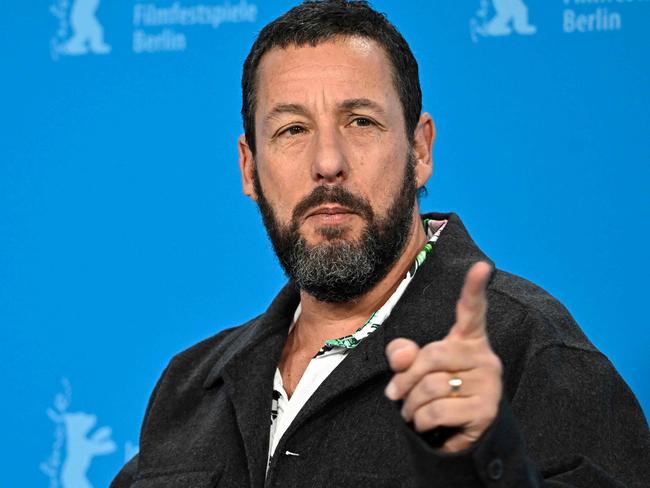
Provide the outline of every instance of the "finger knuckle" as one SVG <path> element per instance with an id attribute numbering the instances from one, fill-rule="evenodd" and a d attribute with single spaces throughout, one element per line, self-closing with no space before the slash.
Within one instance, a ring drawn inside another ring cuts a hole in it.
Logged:
<path id="1" fill-rule="evenodd" d="M 484 368 L 493 372 L 499 375 L 502 373 L 503 367 L 502 363 L 500 359 L 495 353 L 489 350 L 483 354 L 482 353 L 482 358 L 481 362 Z"/>
<path id="2" fill-rule="evenodd" d="M 415 412 L 413 418 L 413 422 L 415 427 L 418 432 L 421 432 L 432 429 L 436 424 L 434 418 L 430 414 L 427 407 L 422 407 Z"/>
<path id="3" fill-rule="evenodd" d="M 440 354 L 437 352 L 428 352 L 425 357 L 426 361 L 423 365 L 423 371 L 427 372 L 436 370 L 440 367 L 441 361 Z"/>
<path id="4" fill-rule="evenodd" d="M 427 412 L 430 418 L 438 420 L 443 417 L 445 412 L 444 407 L 442 402 L 438 401 L 434 401 L 427 404 Z"/>
<path id="5" fill-rule="evenodd" d="M 398 393 L 402 393 L 404 391 L 406 382 L 406 378 L 404 373 L 398 373 L 400 374 L 395 374 L 391 382 Z"/>
<path id="6" fill-rule="evenodd" d="M 433 396 L 436 394 L 438 389 L 437 380 L 435 376 L 430 374 L 423 378 L 422 383 L 422 388 L 424 393 L 428 396 Z"/>
<path id="7" fill-rule="evenodd" d="M 490 359 L 489 363 L 494 372 L 501 376 L 503 372 L 503 366 L 502 362 L 498 356 L 493 353 L 490 355 Z"/>
<path id="8" fill-rule="evenodd" d="M 407 398 L 403 405 L 400 413 L 401 413 L 403 417 L 407 418 L 411 418 L 413 415 L 413 409 L 412 402 Z"/>
<path id="9" fill-rule="evenodd" d="M 423 350 L 424 355 L 427 360 L 434 360 L 437 356 L 439 354 L 439 350 L 441 346 L 441 342 L 432 342 L 427 345 Z"/>

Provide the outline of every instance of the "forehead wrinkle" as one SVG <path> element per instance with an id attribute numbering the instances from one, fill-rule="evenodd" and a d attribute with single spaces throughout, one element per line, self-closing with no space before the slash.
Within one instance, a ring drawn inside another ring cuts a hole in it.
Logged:
<path id="1" fill-rule="evenodd" d="M 325 63 L 319 62 L 305 62 L 300 59 L 277 59 L 278 56 L 284 54 L 292 54 L 287 50 L 283 50 L 279 52 L 271 52 L 267 57 L 263 58 L 259 68 L 266 65 L 266 69 L 259 69 L 258 78 L 261 86 L 265 86 L 272 78 L 274 83 L 283 83 L 287 84 L 300 83 L 303 81 L 310 81 L 314 73 L 318 73 L 320 80 L 331 79 L 344 84 L 349 77 L 358 70 L 354 62 L 329 62 Z"/>
<path id="2" fill-rule="evenodd" d="M 271 110 L 265 117 L 265 121 L 269 121 L 278 118 L 283 114 L 286 113 L 305 116 L 309 114 L 307 108 L 300 104 L 290 103 L 279 103 L 274 106 Z"/>
<path id="3" fill-rule="evenodd" d="M 277 75 L 281 77 L 284 76 L 291 76 L 293 79 L 292 72 L 296 70 L 303 70 L 306 68 L 310 69 L 314 69 L 322 73 L 325 72 L 334 70 L 337 71 L 341 71 L 341 69 L 355 69 L 354 63 L 339 63 L 325 64 L 314 62 L 313 63 L 305 64 L 298 63 L 293 66 L 286 67 L 283 69 L 278 71 Z"/>

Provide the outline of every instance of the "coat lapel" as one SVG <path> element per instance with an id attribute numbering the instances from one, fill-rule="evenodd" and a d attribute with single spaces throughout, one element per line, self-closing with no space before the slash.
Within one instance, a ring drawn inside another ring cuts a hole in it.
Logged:
<path id="1" fill-rule="evenodd" d="M 206 380 L 205 386 L 209 388 L 221 378 L 232 403 L 246 454 L 250 484 L 251 488 L 260 488 L 264 486 L 268 451 L 273 378 L 286 338 L 293 312 L 298 305 L 299 295 L 293 286 L 287 285 L 276 298 L 265 314 L 254 320 L 233 345 L 230 353 L 217 363 Z"/>

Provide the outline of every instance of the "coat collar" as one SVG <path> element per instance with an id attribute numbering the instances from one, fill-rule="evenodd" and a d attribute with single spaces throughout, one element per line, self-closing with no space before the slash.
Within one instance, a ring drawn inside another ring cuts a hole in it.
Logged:
<path id="1" fill-rule="evenodd" d="M 287 283 L 274 299 L 264 314 L 257 317 L 237 328 L 218 346 L 213 355 L 216 359 L 203 384 L 204 388 L 212 388 L 223 376 L 224 372 L 234 363 L 254 359 L 251 354 L 255 348 L 262 346 L 271 337 L 281 335 L 285 340 L 296 308 L 300 301 L 299 292 L 293 283 Z M 268 362 L 268 356 L 259 358 Z"/>
<path id="2" fill-rule="evenodd" d="M 384 353 L 385 345 L 396 337 L 407 337 L 421 344 L 443 338 L 454 322 L 455 306 L 467 271 L 472 264 L 480 260 L 490 261 L 473 242 L 457 215 L 433 213 L 422 216 L 438 220 L 447 219 L 448 223 L 440 238 L 384 324 L 359 344 L 326 379 L 305 405 L 285 434 L 285 438 L 333 399 L 381 375 L 389 379 L 390 372 Z M 219 357 L 203 385 L 209 388 L 222 378 L 233 403 L 248 459 L 251 486 L 263 486 L 267 454 L 273 378 L 299 298 L 298 290 L 291 283 L 282 289 L 265 314 L 237 330 L 236 337 L 218 347 L 224 351 L 214 351 Z"/>

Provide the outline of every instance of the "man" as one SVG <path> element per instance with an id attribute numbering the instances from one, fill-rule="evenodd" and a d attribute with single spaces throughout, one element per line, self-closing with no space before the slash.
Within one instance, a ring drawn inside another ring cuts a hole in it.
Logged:
<path id="1" fill-rule="evenodd" d="M 426 487 L 647 486 L 650 479 L 649 426 L 633 395 L 605 357 L 590 344 L 563 306 L 535 285 L 500 270 L 476 247 L 456 215 L 419 215 L 417 193 L 431 176 L 434 126 L 430 115 L 422 113 L 417 64 L 405 40 L 387 20 L 362 2 L 336 1 L 301 4 L 263 29 L 245 62 L 242 85 L 245 135 L 238 140 L 244 193 L 257 202 L 274 249 L 290 280 L 263 315 L 194 346 L 173 359 L 154 389 L 143 424 L 139 454 L 117 475 L 112 487 L 331 487 Z"/>

